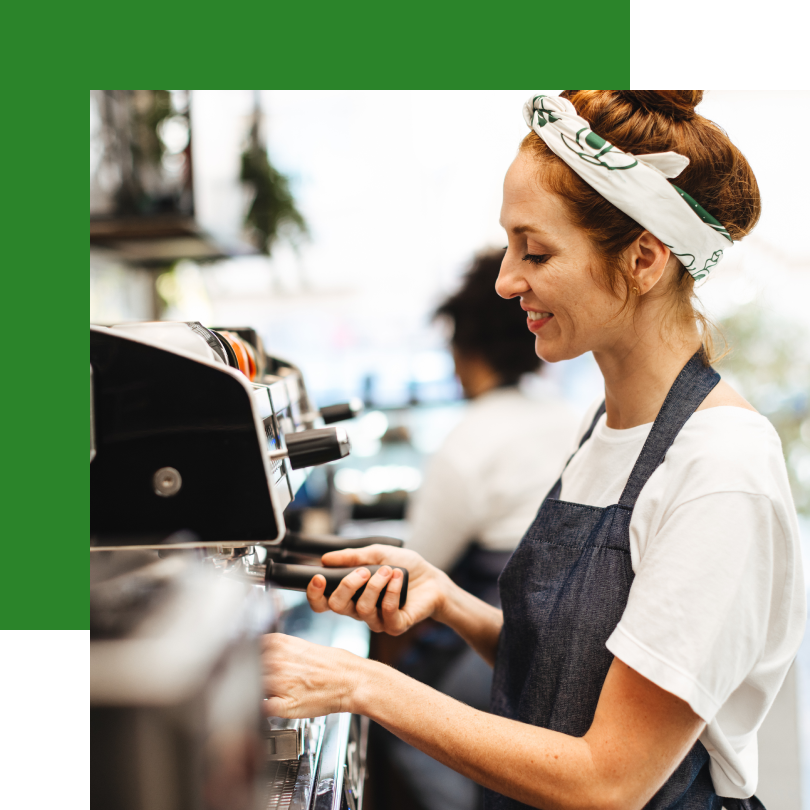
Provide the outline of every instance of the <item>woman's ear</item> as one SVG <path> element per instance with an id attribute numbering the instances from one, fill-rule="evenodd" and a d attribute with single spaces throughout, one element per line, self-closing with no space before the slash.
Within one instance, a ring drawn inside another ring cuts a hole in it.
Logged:
<path id="1" fill-rule="evenodd" d="M 639 295 L 647 293 L 658 283 L 662 276 L 672 253 L 666 245 L 648 231 L 644 231 L 625 251 L 625 258 L 632 278 L 631 289 Z"/>

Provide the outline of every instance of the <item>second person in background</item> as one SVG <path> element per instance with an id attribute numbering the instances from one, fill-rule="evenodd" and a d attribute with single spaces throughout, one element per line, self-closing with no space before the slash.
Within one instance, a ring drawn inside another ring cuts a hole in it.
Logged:
<path id="1" fill-rule="evenodd" d="M 425 480 L 408 515 L 411 525 L 407 546 L 450 575 L 460 586 L 492 605 L 499 606 L 497 578 L 537 512 L 540 501 L 553 484 L 573 446 L 578 419 L 568 404 L 550 391 L 533 395 L 519 382 L 542 366 L 531 342 L 526 340 L 526 318 L 517 301 L 505 301 L 494 291 L 504 252 L 499 250 L 478 254 L 463 279 L 460 289 L 439 306 L 434 316 L 449 323 L 455 370 L 469 404 L 462 419 L 429 462 Z M 448 626 L 428 621 L 416 629 L 416 641 L 401 658 L 398 669 L 475 708 L 488 709 L 493 670 Z M 386 748 L 391 759 L 425 810 L 473 810 L 481 804 L 483 790 L 473 782 L 390 734 Z"/>

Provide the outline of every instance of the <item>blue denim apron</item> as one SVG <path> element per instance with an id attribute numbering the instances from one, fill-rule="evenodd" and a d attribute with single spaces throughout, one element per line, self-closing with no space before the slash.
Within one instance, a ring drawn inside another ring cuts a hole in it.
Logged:
<path id="1" fill-rule="evenodd" d="M 605 678 L 614 658 L 605 645 L 625 610 L 634 575 L 631 564 L 629 529 L 633 508 L 644 485 L 663 460 L 679 431 L 721 378 L 697 353 L 689 360 L 670 389 L 617 504 L 603 508 L 560 501 L 561 477 L 555 484 L 499 579 L 504 622 L 498 645 L 490 707 L 494 714 L 581 738 L 590 729 Z M 752 810 L 763 807 L 757 799 L 722 799 L 715 793 L 709 770 L 709 754 L 699 741 L 646 807 L 656 810 Z M 488 790 L 485 797 L 485 810 L 515 810 L 529 806 Z M 589 438 L 605 408 L 603 403 L 579 446 Z"/>

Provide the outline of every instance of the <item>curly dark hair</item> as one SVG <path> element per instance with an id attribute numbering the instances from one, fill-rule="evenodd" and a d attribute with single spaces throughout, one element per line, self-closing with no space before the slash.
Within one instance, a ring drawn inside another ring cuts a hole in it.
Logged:
<path id="1" fill-rule="evenodd" d="M 542 362 L 534 352 L 534 341 L 526 326 L 526 317 L 517 300 L 503 300 L 494 290 L 504 253 L 500 250 L 477 254 L 463 279 L 461 289 L 445 300 L 435 311 L 433 319 L 447 317 L 453 324 L 452 346 L 461 353 L 480 357 L 499 373 L 504 384 L 515 384 L 524 373 L 538 371 Z"/>

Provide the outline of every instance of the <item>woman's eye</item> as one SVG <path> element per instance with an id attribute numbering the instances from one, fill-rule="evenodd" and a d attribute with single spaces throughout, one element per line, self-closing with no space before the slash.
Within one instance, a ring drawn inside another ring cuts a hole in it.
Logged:
<path id="1" fill-rule="evenodd" d="M 526 254 L 522 259 L 536 265 L 540 265 L 545 263 L 549 260 L 550 256 L 549 254 L 540 255 L 530 254 Z"/>

